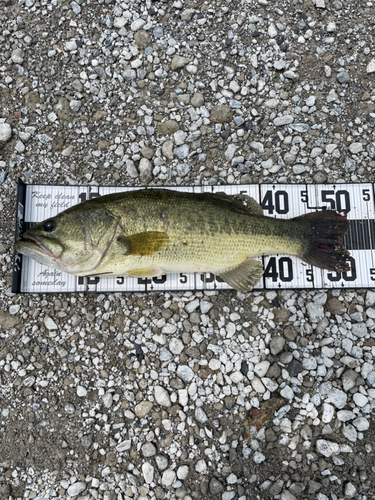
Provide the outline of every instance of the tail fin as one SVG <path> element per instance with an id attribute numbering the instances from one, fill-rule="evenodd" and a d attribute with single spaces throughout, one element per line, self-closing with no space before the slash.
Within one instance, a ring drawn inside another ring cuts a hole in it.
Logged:
<path id="1" fill-rule="evenodd" d="M 343 216 L 334 211 L 321 211 L 319 212 L 309 213 L 293 219 L 302 223 L 305 227 L 304 233 L 305 239 L 305 248 L 301 256 L 309 264 L 332 271 L 341 272 L 348 270 L 349 268 L 347 261 L 350 255 L 342 243 L 341 238 L 347 233 L 350 223 L 347 219 L 346 215 Z"/>

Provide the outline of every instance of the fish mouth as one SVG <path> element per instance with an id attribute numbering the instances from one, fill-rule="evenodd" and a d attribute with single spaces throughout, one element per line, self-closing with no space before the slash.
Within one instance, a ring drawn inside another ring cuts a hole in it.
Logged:
<path id="1" fill-rule="evenodd" d="M 63 250 L 62 246 L 54 240 L 43 236 L 37 237 L 31 235 L 26 232 L 23 236 L 24 240 L 17 242 L 14 248 L 21 253 L 26 254 L 42 254 L 47 256 L 54 260 L 59 257 Z"/>

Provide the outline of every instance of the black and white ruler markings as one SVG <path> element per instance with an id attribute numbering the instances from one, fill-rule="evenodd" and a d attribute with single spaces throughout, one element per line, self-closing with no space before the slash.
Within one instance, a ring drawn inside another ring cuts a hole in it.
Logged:
<path id="1" fill-rule="evenodd" d="M 314 185 L 296 184 L 278 184 L 176 187 L 165 188 L 193 192 L 224 192 L 230 195 L 243 194 L 251 196 L 262 206 L 264 215 L 279 218 L 292 218 L 302 214 L 324 209 L 333 209 L 347 213 L 351 223 L 350 230 L 344 241 L 351 254 L 351 270 L 345 273 L 334 273 L 320 270 L 305 263 L 299 258 L 286 255 L 269 256 L 261 258 L 265 272 L 255 289 L 302 289 L 339 288 L 375 288 L 375 220 L 374 186 L 370 182 L 357 184 Z M 14 291 L 35 293 L 92 291 L 93 292 L 127 292 L 184 290 L 215 290 L 231 288 L 218 277 L 208 273 L 184 274 L 172 274 L 146 279 L 123 277 L 100 277 L 80 278 L 43 266 L 28 258 L 23 257 L 20 272 L 19 287 L 13 286 Z M 17 222 L 23 217 L 23 231 L 40 221 L 53 216 L 65 209 L 82 201 L 107 194 L 140 188 L 134 187 L 67 186 L 27 185 L 24 206 L 19 202 Z"/>

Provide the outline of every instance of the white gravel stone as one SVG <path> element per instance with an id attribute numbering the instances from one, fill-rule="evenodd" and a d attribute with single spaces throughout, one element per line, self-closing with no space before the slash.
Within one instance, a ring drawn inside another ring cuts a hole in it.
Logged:
<path id="1" fill-rule="evenodd" d="M 369 429 L 370 424 L 367 418 L 363 417 L 358 417 L 353 420 L 353 424 L 356 428 L 358 431 L 363 432 Z"/>
<path id="2" fill-rule="evenodd" d="M 17 141 L 16 145 L 15 146 L 15 151 L 17 151 L 19 153 L 23 153 L 25 151 L 25 147 L 22 141 Z"/>
<path id="3" fill-rule="evenodd" d="M 255 365 L 254 370 L 255 374 L 259 377 L 261 378 L 265 376 L 270 366 L 270 362 L 266 360 Z"/>
<path id="4" fill-rule="evenodd" d="M 81 102 L 77 100 L 71 100 L 69 105 L 71 110 L 75 112 L 78 112 L 80 110 L 81 106 Z"/>
<path id="5" fill-rule="evenodd" d="M 186 383 L 188 383 L 192 381 L 194 377 L 194 372 L 189 366 L 185 365 L 179 365 L 177 369 L 177 375 Z"/>
<path id="6" fill-rule="evenodd" d="M 171 406 L 171 402 L 170 397 L 166 389 L 165 389 L 161 386 L 155 386 L 154 390 L 155 398 L 155 399 L 158 404 L 162 406 L 169 407 Z"/>
<path id="7" fill-rule="evenodd" d="M 350 482 L 348 482 L 345 487 L 345 492 L 344 490 L 345 498 L 353 498 L 356 494 L 356 487 Z"/>
<path id="8" fill-rule="evenodd" d="M 14 304 L 9 307 L 9 313 L 12 315 L 14 315 L 18 313 L 20 309 L 20 305 L 18 304 Z"/>
<path id="9" fill-rule="evenodd" d="M 80 397 L 85 397 L 87 396 L 87 392 L 86 388 L 80 385 L 78 385 L 77 388 L 77 395 Z"/>
<path id="10" fill-rule="evenodd" d="M 264 152 L 264 144 L 260 142 L 252 141 L 250 144 L 250 146 L 252 149 L 260 154 L 263 154 Z"/>
<path id="11" fill-rule="evenodd" d="M 78 481 L 69 486 L 67 492 L 70 497 L 74 497 L 80 494 L 80 493 L 86 489 L 86 483 L 82 481 Z"/>
<path id="12" fill-rule="evenodd" d="M 189 471 L 189 467 L 186 465 L 182 465 L 184 466 L 180 466 L 177 470 L 177 475 L 178 479 L 183 480 L 184 480 L 188 477 Z"/>
<path id="13" fill-rule="evenodd" d="M 121 442 L 116 446 L 116 450 L 120 453 L 124 451 L 126 451 L 130 449 L 132 444 L 131 440 L 126 440 Z"/>
<path id="14" fill-rule="evenodd" d="M 75 40 L 72 40 L 65 42 L 65 49 L 68 51 L 73 51 L 77 49 L 77 44 Z"/>
<path id="15" fill-rule="evenodd" d="M 173 484 L 175 480 L 176 474 L 172 469 L 168 469 L 164 471 L 162 477 L 162 483 L 164 486 L 169 487 Z"/>
<path id="16" fill-rule="evenodd" d="M 322 420 L 324 423 L 328 423 L 331 422 L 335 412 L 335 410 L 333 406 L 327 403 L 323 403 L 323 405 L 322 410 L 323 408 L 322 416 Z"/>
<path id="17" fill-rule="evenodd" d="M 356 442 L 357 440 L 357 432 L 355 428 L 352 424 L 346 424 L 348 425 L 344 425 L 342 430 L 343 434 L 348 440 L 352 442 Z"/>
<path id="18" fill-rule="evenodd" d="M 259 464 L 263 462 L 266 458 L 264 454 L 258 451 L 254 453 L 253 459 L 255 463 Z"/>
<path id="19" fill-rule="evenodd" d="M 332 388 L 328 393 L 327 396 L 332 404 L 336 407 L 336 408 L 341 409 L 346 405 L 347 401 L 347 394 L 345 393 L 341 390 L 336 388 Z"/>
<path id="20" fill-rule="evenodd" d="M 156 455 L 156 448 L 152 443 L 148 442 L 146 442 L 142 447 L 142 453 L 145 458 L 148 458 Z"/>
<path id="21" fill-rule="evenodd" d="M 204 424 L 206 421 L 207 423 L 208 418 L 206 414 L 203 410 L 202 408 L 198 407 L 195 412 L 195 417 L 198 422 L 202 424 Z"/>
<path id="22" fill-rule="evenodd" d="M 0 141 L 6 142 L 7 141 L 11 138 L 12 132 L 11 126 L 7 123 L 0 123 Z"/>
<path id="23" fill-rule="evenodd" d="M 238 480 L 237 476 L 233 473 L 231 473 L 227 478 L 227 484 L 236 484 Z"/>
<path id="24" fill-rule="evenodd" d="M 231 380 L 235 383 L 239 383 L 242 379 L 243 381 L 244 375 L 239 371 L 234 371 L 230 376 Z"/>
<path id="25" fill-rule="evenodd" d="M 340 451 L 340 445 L 334 442 L 322 439 L 318 439 L 316 443 L 316 446 L 317 452 L 328 458 L 339 453 Z"/>
<path id="26" fill-rule="evenodd" d="M 178 389 L 178 394 L 179 402 L 182 406 L 186 406 L 188 403 L 188 393 L 187 389 L 180 389 L 179 391 Z"/>
<path id="27" fill-rule="evenodd" d="M 266 392 L 266 390 L 262 382 L 258 377 L 254 376 L 255 377 L 251 380 L 251 384 L 254 390 L 258 393 L 262 393 Z"/>
<path id="28" fill-rule="evenodd" d="M 206 460 L 201 459 L 196 463 L 195 468 L 196 472 L 200 473 L 204 473 L 207 469 L 207 465 L 205 461 Z"/>
<path id="29" fill-rule="evenodd" d="M 220 369 L 221 367 L 221 362 L 218 360 L 214 358 L 212 358 L 209 362 L 208 366 L 209 366 L 210 369 L 215 371 Z"/>
<path id="30" fill-rule="evenodd" d="M 103 403 L 106 408 L 110 408 L 112 406 L 113 402 L 113 396 L 110 392 L 106 392 L 103 396 Z"/>
<path id="31" fill-rule="evenodd" d="M 375 71 L 375 59 L 372 59 L 368 64 L 366 68 L 366 72 L 370 74 L 370 73 L 374 73 Z"/>
<path id="32" fill-rule="evenodd" d="M 280 395 L 284 398 L 290 400 L 291 400 L 294 398 L 294 394 L 292 389 L 287 385 L 282 389 L 281 388 Z"/>
<path id="33" fill-rule="evenodd" d="M 337 417 L 339 421 L 346 422 L 355 418 L 356 414 L 353 412 L 349 410 L 341 410 L 337 412 Z"/>
<path id="34" fill-rule="evenodd" d="M 145 482 L 148 484 L 152 483 L 154 478 L 154 468 L 152 464 L 148 462 L 146 462 L 142 464 L 142 471 Z"/>
<path id="35" fill-rule="evenodd" d="M 131 25 L 131 30 L 135 32 L 138 31 L 143 28 L 146 23 L 146 21 L 142 19 L 136 19 Z"/>
<path id="36" fill-rule="evenodd" d="M 201 301 L 200 303 L 200 307 L 202 314 L 207 314 L 211 309 L 213 305 L 211 302 L 207 301 Z"/>
<path id="37" fill-rule="evenodd" d="M 199 299 L 194 299 L 196 300 L 191 301 L 186 304 L 185 309 L 189 314 L 196 310 L 199 306 L 200 302 L 199 303 Z"/>
<path id="38" fill-rule="evenodd" d="M 303 368 L 307 370 L 315 370 L 317 367 L 317 362 L 316 358 L 310 357 L 308 358 L 304 358 L 302 362 Z"/>
<path id="39" fill-rule="evenodd" d="M 282 115 L 284 116 L 276 117 L 274 120 L 274 125 L 277 126 L 282 126 L 287 125 L 293 123 L 294 119 L 295 118 L 291 115 Z"/>
<path id="40" fill-rule="evenodd" d="M 140 418 L 144 418 L 151 410 L 153 406 L 153 403 L 150 401 L 142 401 L 136 405 L 134 411 L 137 417 Z"/>
<path id="41" fill-rule="evenodd" d="M 363 407 L 368 403 L 368 397 L 358 392 L 353 395 L 353 400 L 354 402 L 357 406 L 362 408 Z"/>
<path id="42" fill-rule="evenodd" d="M 172 338 L 169 344 L 169 348 L 172 353 L 176 355 L 180 354 L 183 350 L 184 349 L 184 345 L 182 341 L 180 339 L 176 338 Z"/>
<path id="43" fill-rule="evenodd" d="M 44 322 L 45 326 L 48 330 L 57 330 L 58 328 L 58 327 L 54 321 L 53 320 L 53 319 L 47 316 L 47 317 L 44 318 Z"/>
<path id="44" fill-rule="evenodd" d="M 352 334 L 359 338 L 365 337 L 367 334 L 367 328 L 365 323 L 363 322 L 359 322 L 361 323 L 354 323 L 352 327 Z"/>
<path id="45" fill-rule="evenodd" d="M 363 151 L 363 144 L 359 142 L 354 142 L 350 144 L 349 148 L 350 152 L 354 154 L 358 154 L 358 153 Z"/>

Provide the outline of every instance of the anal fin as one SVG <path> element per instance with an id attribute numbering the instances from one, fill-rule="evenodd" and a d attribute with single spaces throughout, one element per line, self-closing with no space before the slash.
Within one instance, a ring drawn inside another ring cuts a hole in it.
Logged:
<path id="1" fill-rule="evenodd" d="M 229 285 L 235 289 L 241 291 L 251 291 L 258 282 L 263 273 L 263 267 L 261 263 L 257 260 L 250 258 L 246 258 L 246 260 L 236 267 L 224 272 L 219 275 Z"/>
<path id="2" fill-rule="evenodd" d="M 126 276 L 143 278 L 159 276 L 159 275 L 164 274 L 158 267 L 154 266 L 149 266 L 143 268 L 135 269 L 131 270 L 126 273 Z"/>

